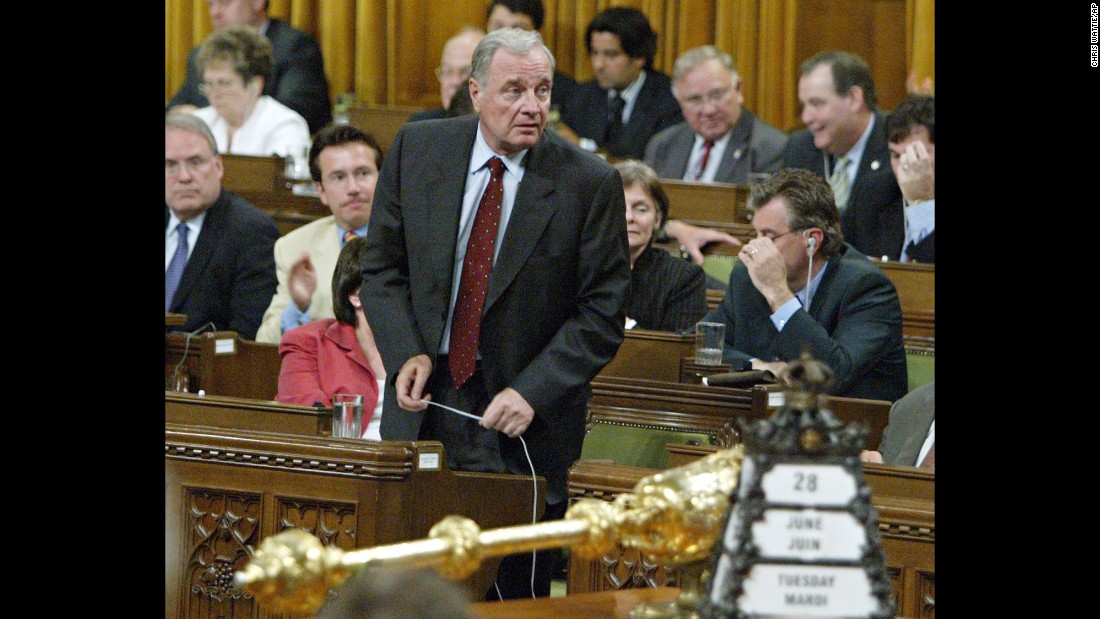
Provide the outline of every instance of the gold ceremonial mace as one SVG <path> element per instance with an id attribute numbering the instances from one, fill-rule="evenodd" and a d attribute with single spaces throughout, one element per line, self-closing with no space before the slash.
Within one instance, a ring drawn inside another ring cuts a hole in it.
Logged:
<path id="1" fill-rule="evenodd" d="M 322 606 L 330 589 L 341 585 L 352 574 L 367 567 L 432 568 L 452 579 L 464 579 L 478 569 L 482 558 L 567 546 L 584 559 L 596 559 L 611 552 L 617 542 L 637 549 L 652 561 L 681 567 L 681 595 L 671 603 L 638 606 L 630 616 L 651 619 L 699 619 L 695 609 L 701 595 L 702 576 L 710 561 L 711 549 L 730 505 L 729 500 L 738 480 L 743 451 L 742 446 L 721 450 L 695 462 L 640 479 L 632 492 L 619 495 L 613 502 L 585 498 L 573 503 L 562 520 L 481 531 L 473 521 L 459 516 L 449 515 L 433 526 L 426 539 L 348 551 L 322 545 L 319 539 L 300 529 L 289 529 L 264 540 L 247 566 L 236 574 L 234 584 L 277 612 L 314 613 Z"/>

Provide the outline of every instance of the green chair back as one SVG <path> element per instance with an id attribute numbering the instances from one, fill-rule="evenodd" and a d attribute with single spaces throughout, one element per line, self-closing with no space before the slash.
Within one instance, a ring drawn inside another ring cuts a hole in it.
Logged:
<path id="1" fill-rule="evenodd" d="M 708 445 L 715 444 L 714 438 L 706 433 L 673 430 L 661 428 L 646 428 L 598 422 L 587 433 L 582 446 L 581 459 L 606 459 L 622 465 L 662 469 L 668 469 L 668 459 L 667 444 L 685 444 Z"/>

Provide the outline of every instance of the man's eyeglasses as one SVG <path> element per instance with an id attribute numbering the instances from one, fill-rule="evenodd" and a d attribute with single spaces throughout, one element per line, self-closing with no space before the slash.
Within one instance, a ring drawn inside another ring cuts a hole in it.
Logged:
<path id="1" fill-rule="evenodd" d="M 202 94 L 207 96 L 212 93 L 224 94 L 230 91 L 240 83 L 229 80 L 220 80 L 214 83 L 204 82 L 199 85 L 199 89 Z"/>
<path id="2" fill-rule="evenodd" d="M 466 79 L 470 77 L 472 67 L 460 67 L 462 68 L 451 67 L 447 65 L 441 65 L 434 70 L 436 76 L 440 81 L 454 77 L 461 79 Z"/>
<path id="3" fill-rule="evenodd" d="M 774 242 L 779 239 L 792 233 L 797 232 L 802 230 L 788 230 L 788 231 L 777 235 L 773 234 L 766 233 L 760 232 L 757 233 L 757 238 L 768 238 Z"/>
<path id="4" fill-rule="evenodd" d="M 730 93 L 732 89 L 728 87 L 726 88 L 715 89 L 704 95 L 693 95 L 680 100 L 686 107 L 698 109 L 702 107 L 707 100 L 716 105 L 722 102 Z"/>
<path id="5" fill-rule="evenodd" d="M 169 177 L 173 177 L 178 175 L 180 170 L 185 168 L 189 174 L 196 174 L 203 170 L 213 159 L 198 157 L 192 157 L 182 162 L 182 166 L 179 161 L 171 160 L 165 160 L 165 175 Z"/>

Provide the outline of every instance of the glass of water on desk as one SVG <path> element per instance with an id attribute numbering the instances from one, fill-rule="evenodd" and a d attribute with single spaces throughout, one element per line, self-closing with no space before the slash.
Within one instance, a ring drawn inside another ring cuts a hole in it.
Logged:
<path id="1" fill-rule="evenodd" d="M 717 322 L 701 322 L 696 323 L 695 356 L 695 363 L 703 365 L 716 365 L 721 364 L 724 345 L 724 336 L 725 324 Z"/>

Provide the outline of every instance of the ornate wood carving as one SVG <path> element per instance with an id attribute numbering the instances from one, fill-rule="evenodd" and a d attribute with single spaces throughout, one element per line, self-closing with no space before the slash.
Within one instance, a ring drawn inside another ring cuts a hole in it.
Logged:
<path id="1" fill-rule="evenodd" d="M 186 601 L 186 616 L 206 616 L 247 617 L 251 616 L 253 602 L 251 596 L 233 586 L 233 575 L 250 560 L 259 541 L 262 507 L 261 497 L 257 494 L 195 488 L 187 492 L 187 510 L 190 524 L 189 555 L 185 571 L 185 575 L 189 597 Z"/>

